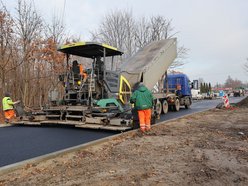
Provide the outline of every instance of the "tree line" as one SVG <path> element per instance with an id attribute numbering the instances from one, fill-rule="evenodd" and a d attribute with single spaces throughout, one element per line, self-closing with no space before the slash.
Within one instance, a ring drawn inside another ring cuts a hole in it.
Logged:
<path id="1" fill-rule="evenodd" d="M 62 20 L 55 15 L 49 22 L 46 22 L 35 8 L 34 1 L 28 2 L 25 0 L 17 0 L 15 16 L 10 13 L 2 1 L 0 1 L 0 93 L 1 99 L 6 91 L 12 93 L 12 98 L 22 100 L 23 104 L 28 107 L 41 106 L 45 104 L 49 99 L 48 95 L 49 91 L 56 89 L 62 93 L 62 87 L 58 86 L 58 75 L 66 71 L 65 55 L 56 51 L 58 46 L 62 44 L 78 41 L 81 39 L 71 35 Z M 91 37 L 92 41 L 102 42 L 116 47 L 125 53 L 122 60 L 131 56 L 144 46 L 153 41 L 174 37 L 177 33 L 172 26 L 172 21 L 167 19 L 162 16 L 153 16 L 149 18 L 143 17 L 135 20 L 131 11 L 120 10 L 114 11 L 104 16 L 100 24 L 97 29 L 91 32 Z M 178 46 L 178 52 L 179 54 L 177 59 L 173 64 L 173 68 L 184 64 L 183 60 L 189 50 L 182 46 Z"/>
<path id="2" fill-rule="evenodd" d="M 234 89 L 242 87 L 242 88 L 246 88 L 248 87 L 248 83 L 246 82 L 242 82 L 241 80 L 235 79 L 234 79 L 229 75 L 223 84 L 218 83 L 213 86 L 213 88 L 212 87 L 211 83 L 205 83 L 203 79 L 204 78 L 199 78 L 200 86 L 200 92 L 203 93 L 207 93 L 212 91 L 212 89 L 220 88 L 227 88 L 231 89 L 235 90 Z"/>
<path id="3" fill-rule="evenodd" d="M 55 17 L 50 23 L 45 22 L 36 10 L 34 4 L 21 0 L 17 1 L 16 13 L 13 17 L 1 1 L 0 14 L 0 30 L 1 34 L 0 39 L 0 96 L 3 97 L 5 91 L 11 92 L 13 99 L 21 99 L 24 104 L 29 107 L 31 106 L 44 104 L 48 97 L 48 91 L 55 87 L 55 79 L 57 74 L 62 72 L 65 68 L 64 59 L 64 55 L 57 53 L 57 43 L 66 41 L 69 37 L 65 38 L 65 28 L 60 20 Z"/>
<path id="4" fill-rule="evenodd" d="M 200 92 L 203 93 L 211 93 L 212 92 L 212 88 L 211 83 L 200 83 Z"/>

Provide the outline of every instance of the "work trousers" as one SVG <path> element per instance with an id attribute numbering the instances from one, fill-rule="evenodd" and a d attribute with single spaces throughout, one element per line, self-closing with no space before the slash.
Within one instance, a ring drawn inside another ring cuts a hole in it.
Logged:
<path id="1" fill-rule="evenodd" d="M 138 114 L 140 126 L 140 130 L 143 132 L 148 131 L 151 129 L 151 109 L 146 109 L 144 110 L 138 110 Z"/>
<path id="2" fill-rule="evenodd" d="M 15 111 L 12 109 L 8 110 L 5 110 L 4 112 L 5 120 L 8 121 L 13 118 L 15 117 Z"/>

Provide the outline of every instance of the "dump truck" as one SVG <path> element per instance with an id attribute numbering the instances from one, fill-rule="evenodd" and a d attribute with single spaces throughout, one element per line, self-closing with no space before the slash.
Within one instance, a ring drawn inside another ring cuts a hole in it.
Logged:
<path id="1" fill-rule="evenodd" d="M 153 110 L 153 119 L 163 112 L 166 113 L 168 110 L 168 103 L 177 110 L 180 105 L 179 97 L 177 94 L 167 91 L 163 87 L 163 83 L 168 69 L 176 57 L 177 53 L 176 38 L 172 38 L 153 42 L 149 44 L 139 51 L 132 57 L 123 62 L 119 70 L 107 69 L 105 64 L 110 62 L 112 67 L 116 57 L 121 56 L 123 52 L 114 47 L 108 45 L 95 42 L 82 42 L 72 43 L 61 46 L 58 50 L 66 55 L 68 70 L 59 76 L 60 81 L 64 84 L 64 88 L 63 105 L 55 105 L 44 107 L 41 111 L 21 114 L 19 114 L 18 120 L 13 124 L 26 125 L 39 125 L 48 124 L 71 125 L 82 128 L 114 130 L 122 131 L 131 129 L 135 127 L 133 110 L 129 100 L 135 84 L 142 82 L 153 92 L 156 103 Z M 87 58 L 92 61 L 91 68 L 87 69 L 83 72 L 85 76 L 80 73 L 80 69 L 74 65 L 70 68 L 69 67 L 72 62 L 71 56 Z"/>
<path id="2" fill-rule="evenodd" d="M 151 43 L 121 65 L 121 74 L 125 77 L 132 87 L 134 86 L 136 82 L 143 82 L 146 87 L 151 90 L 153 94 L 156 99 L 155 104 L 156 114 L 158 115 L 167 113 L 169 108 L 175 111 L 179 111 L 181 105 L 185 106 L 185 108 L 189 108 L 192 103 L 192 97 L 190 91 L 190 83 L 188 77 L 185 75 L 167 75 L 167 71 L 177 55 L 177 51 L 176 38 L 171 39 L 156 41 Z"/>

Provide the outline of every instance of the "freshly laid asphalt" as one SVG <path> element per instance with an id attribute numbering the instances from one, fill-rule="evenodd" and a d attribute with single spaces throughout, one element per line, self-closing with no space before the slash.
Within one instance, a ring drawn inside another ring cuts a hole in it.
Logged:
<path id="1" fill-rule="evenodd" d="M 18 162 L 39 156 L 57 151 L 92 141 L 109 136 L 116 134 L 115 132 L 94 130 L 88 130 L 77 128 L 60 127 L 20 126 L 13 126 L 9 127 L 0 127 L 0 167 Z"/>
<path id="2" fill-rule="evenodd" d="M 59 126 L 55 127 L 45 126 L 10 126 L 8 127 L 0 127 L 0 167 L 1 167 L 15 163 L 29 159 L 43 155 L 61 150 L 89 142 L 106 137 L 117 134 L 117 132 L 96 130 L 88 130 L 84 129 L 67 127 Z M 219 103 L 223 101 L 220 98 L 215 100 L 205 100 L 195 101 L 192 105 L 190 109 L 181 108 L 179 112 L 170 112 L 166 114 L 161 116 L 159 122 L 171 119 L 198 112 L 210 109 L 215 107 Z M 231 98 L 229 102 L 234 103 L 238 102 L 245 97 L 240 97 L 236 98 Z"/>

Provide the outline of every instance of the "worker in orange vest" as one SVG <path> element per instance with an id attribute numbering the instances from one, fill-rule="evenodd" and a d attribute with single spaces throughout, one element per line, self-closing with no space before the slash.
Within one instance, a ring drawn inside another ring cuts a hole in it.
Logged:
<path id="1" fill-rule="evenodd" d="M 86 80 L 87 76 L 87 73 L 85 73 L 84 69 L 82 64 L 79 64 L 80 74 L 83 78 L 83 80 Z"/>

